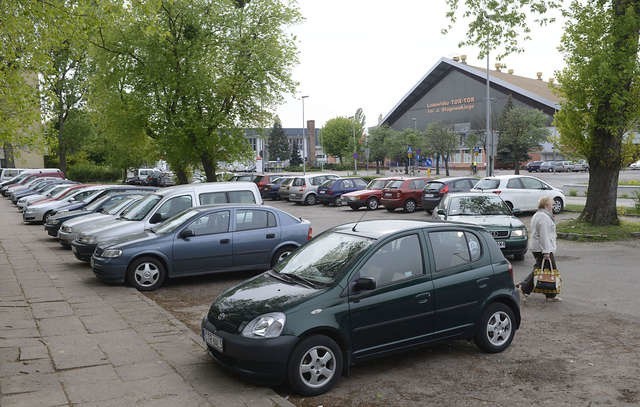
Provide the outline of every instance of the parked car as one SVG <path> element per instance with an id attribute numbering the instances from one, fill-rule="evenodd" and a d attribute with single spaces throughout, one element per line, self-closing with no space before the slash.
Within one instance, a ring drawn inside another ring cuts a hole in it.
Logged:
<path id="1" fill-rule="evenodd" d="M 432 178 L 422 177 L 411 177 L 402 179 L 390 181 L 383 190 L 382 194 L 381 203 L 387 211 L 392 212 L 401 207 L 406 213 L 411 213 L 422 206 L 422 200 L 423 190 L 426 184 Z"/>
<path id="2" fill-rule="evenodd" d="M 350 206 L 352 210 L 357 210 L 362 207 L 365 207 L 369 210 L 376 210 L 379 206 L 383 189 L 391 180 L 400 180 L 403 178 L 391 177 L 380 177 L 382 178 L 377 178 L 370 181 L 366 188 L 361 190 L 348 193 L 342 195 L 342 204 Z"/>
<path id="3" fill-rule="evenodd" d="M 299 176 L 295 176 L 289 188 L 289 201 L 307 205 L 315 205 L 318 201 L 318 196 L 317 191 L 319 186 L 325 181 L 329 179 L 335 179 L 339 176 L 332 174 L 320 174 L 315 173 Z"/>
<path id="4" fill-rule="evenodd" d="M 159 187 L 167 187 L 176 185 L 174 178 L 174 174 L 172 172 L 156 170 L 147 175 L 146 179 L 143 183 L 143 185 Z"/>
<path id="5" fill-rule="evenodd" d="M 14 177 L 25 171 L 27 169 L 21 168 L 0 168 L 0 182 L 3 182 L 9 180 Z"/>
<path id="6" fill-rule="evenodd" d="M 324 205 L 334 205 L 339 206 L 343 204 L 341 198 L 343 194 L 361 190 L 367 187 L 367 183 L 364 179 L 357 177 L 344 177 L 342 178 L 329 179 L 320 185 L 317 190 L 319 202 Z"/>
<path id="7" fill-rule="evenodd" d="M 546 161 L 541 164 L 539 168 L 539 172 L 568 172 L 572 171 L 572 166 L 570 161 L 561 161 L 556 160 L 552 161 Z"/>
<path id="8" fill-rule="evenodd" d="M 77 259 L 88 262 L 97 244 L 116 239 L 126 235 L 139 233 L 172 217 L 182 211 L 194 207 L 213 204 L 236 203 L 252 203 L 262 204 L 262 199 L 256 185 L 252 182 L 243 182 L 224 182 L 191 184 L 169 187 L 148 195 L 139 202 L 124 215 L 101 227 L 79 234 L 77 240 L 72 241 L 72 252 Z"/>
<path id="9" fill-rule="evenodd" d="M 540 170 L 540 168 L 541 164 L 545 161 L 532 161 L 528 163 L 527 163 L 525 169 L 529 172 L 539 172 Z"/>
<path id="10" fill-rule="evenodd" d="M 281 176 L 276 178 L 271 178 L 271 182 L 266 185 L 263 190 L 264 195 L 263 198 L 269 198 L 272 200 L 281 200 L 280 192 L 280 188 L 282 183 L 287 179 L 293 177 L 289 176 Z"/>
<path id="11" fill-rule="evenodd" d="M 400 351 L 407 351 L 432 342 L 457 339 L 472 339 L 484 352 L 497 353 L 509 347 L 520 324 L 519 296 L 513 281 L 513 270 L 487 231 L 482 227 L 466 224 L 401 220 L 372 220 L 338 226 L 319 235 L 270 270 L 228 289 L 216 298 L 201 323 L 201 332 L 209 353 L 217 362 L 231 370 L 264 382 L 276 384 L 286 382 L 295 392 L 305 396 L 319 395 L 329 390 L 353 364 Z"/>
<path id="12" fill-rule="evenodd" d="M 211 207 L 200 207 L 187 210 L 147 231 L 138 234 L 125 236 L 112 242 L 98 244 L 92 257 L 91 266 L 96 276 L 102 281 L 122 283 L 126 280 L 140 291 L 150 291 L 159 288 L 167 278 L 244 270 L 266 270 L 288 256 L 296 249 L 311 239 L 312 231 L 309 221 L 294 216 L 275 208 L 259 205 L 218 205 Z"/>
<path id="13" fill-rule="evenodd" d="M 562 190 L 558 189 L 535 177 L 530 176 L 512 175 L 499 175 L 501 176 L 486 177 L 481 179 L 474 187 L 471 191 L 478 192 L 489 192 L 499 195 L 512 211 L 528 212 L 537 210 L 538 206 L 538 202 L 540 198 L 547 196 L 553 199 L 553 213 L 557 214 L 563 210 L 566 199 Z"/>
<path id="14" fill-rule="evenodd" d="M 589 165 L 587 161 L 583 159 L 575 162 L 573 162 L 572 171 L 577 172 L 583 171 L 584 172 L 588 172 L 589 170 Z"/>
<path id="15" fill-rule="evenodd" d="M 78 202 L 88 199 L 90 201 L 91 197 L 96 195 L 105 189 L 105 185 L 97 185 L 77 184 L 68 189 L 66 193 L 56 199 L 37 201 L 31 205 L 27 206 L 22 214 L 24 223 L 46 223 L 49 217 L 53 215 L 55 211 L 71 203 Z"/>
<path id="16" fill-rule="evenodd" d="M 635 162 L 630 164 L 629 167 L 630 169 L 635 170 L 640 170 L 640 160 L 639 160 Z"/>
<path id="17" fill-rule="evenodd" d="M 475 192 L 449 193 L 442 200 L 434 211 L 433 217 L 442 220 L 470 223 L 485 227 L 490 233 L 505 256 L 512 255 L 517 260 L 523 260 L 527 251 L 528 239 L 527 229 L 523 222 L 512 214 L 511 210 L 498 195 Z"/>
<path id="18" fill-rule="evenodd" d="M 143 199 L 145 195 L 131 195 L 117 205 L 109 209 L 100 212 L 96 212 L 79 217 L 67 220 L 61 223 L 60 227 L 56 236 L 60 244 L 65 248 L 70 249 L 73 241 L 77 239 L 80 234 L 85 233 L 91 230 L 97 230 L 114 223 L 113 220 L 121 216 L 126 216 L 128 211 L 135 207 L 136 204 Z"/>
<path id="19" fill-rule="evenodd" d="M 281 200 L 284 200 L 289 201 L 289 192 L 291 185 L 293 182 L 296 176 L 292 176 L 285 179 L 280 183 L 279 192 L 279 196 Z"/>
<path id="20" fill-rule="evenodd" d="M 285 174 L 255 174 L 252 180 L 257 185 L 263 199 L 267 197 L 270 190 L 271 189 L 266 187 L 271 184 L 275 180 L 283 176 Z"/>
<path id="21" fill-rule="evenodd" d="M 230 180 L 230 182 L 237 182 L 241 181 L 246 182 L 253 182 L 254 176 L 254 174 L 237 174 L 232 176 Z"/>
<path id="22" fill-rule="evenodd" d="M 72 181 L 66 180 L 66 184 L 65 182 L 55 185 L 47 191 L 45 191 L 41 194 L 35 194 L 23 197 L 19 199 L 16 203 L 19 211 L 22 212 L 30 205 L 37 202 L 47 200 L 56 199 L 65 194 L 69 189 L 75 185 L 78 185 L 78 183 Z"/>
<path id="23" fill-rule="evenodd" d="M 422 208 L 428 213 L 432 213 L 433 209 L 438 205 L 445 194 L 455 192 L 467 192 L 478 182 L 479 178 L 475 177 L 449 177 L 445 178 L 440 178 L 427 182 L 424 188 L 422 198 Z"/>

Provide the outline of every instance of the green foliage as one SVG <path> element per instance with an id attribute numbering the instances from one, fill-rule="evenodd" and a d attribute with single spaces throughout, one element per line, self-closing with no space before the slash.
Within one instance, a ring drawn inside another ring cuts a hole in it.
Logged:
<path id="1" fill-rule="evenodd" d="M 432 152 L 439 155 L 444 159 L 446 168 L 448 173 L 448 162 L 451 151 L 452 152 L 458 148 L 458 138 L 454 132 L 441 123 L 434 122 L 429 124 L 426 131 L 426 140 Z"/>
<path id="2" fill-rule="evenodd" d="M 290 165 L 293 166 L 298 166 L 302 165 L 303 161 L 299 151 L 299 147 L 297 141 L 294 140 L 292 144 L 292 149 L 290 155 Z"/>
<path id="3" fill-rule="evenodd" d="M 528 152 L 539 145 L 543 141 L 547 138 L 548 134 L 546 127 L 547 117 L 541 112 L 537 110 L 521 107 L 516 107 L 508 103 L 498 121 L 498 129 L 500 135 L 498 145 L 498 155 L 501 161 L 509 163 L 514 163 L 515 169 L 519 168 L 519 164 L 530 159 Z"/>
<path id="4" fill-rule="evenodd" d="M 68 178 L 81 182 L 110 182 L 117 181 L 122 179 L 122 171 L 119 169 L 106 166 L 95 165 L 95 164 L 85 162 L 81 163 L 77 163 L 70 166 L 66 174 Z"/>
<path id="5" fill-rule="evenodd" d="M 268 152 L 269 160 L 276 160 L 285 161 L 290 158 L 290 153 L 288 141 L 286 136 L 282 128 L 281 122 L 279 118 L 276 118 L 272 129 L 269 135 L 268 142 Z"/>
<path id="6" fill-rule="evenodd" d="M 342 164 L 343 160 L 343 157 L 351 155 L 353 152 L 352 148 L 353 148 L 354 121 L 344 117 L 339 117 L 328 120 L 323 128 L 322 134 L 323 140 L 323 146 L 327 154 L 334 156 L 339 157 Z"/>
<path id="7" fill-rule="evenodd" d="M 575 189 L 571 189 L 570 191 L 569 189 L 569 193 L 568 195 L 572 197 L 576 197 L 577 195 L 577 191 Z"/>

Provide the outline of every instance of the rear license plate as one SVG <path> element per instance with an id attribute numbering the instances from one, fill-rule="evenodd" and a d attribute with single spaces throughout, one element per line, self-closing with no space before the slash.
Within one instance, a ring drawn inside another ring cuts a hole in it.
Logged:
<path id="1" fill-rule="evenodd" d="M 499 248 L 506 248 L 506 242 L 504 241 L 496 241 L 497 244 Z"/>
<path id="2" fill-rule="evenodd" d="M 203 337 L 206 343 L 210 346 L 216 350 L 221 353 L 223 352 L 223 338 L 205 329 L 203 329 Z"/>
<path id="3" fill-rule="evenodd" d="M 321 191 L 318 193 L 322 194 L 325 194 L 325 191 Z"/>
<path id="4" fill-rule="evenodd" d="M 385 193 L 384 196 L 386 198 L 391 198 L 392 196 L 393 195 L 389 193 Z"/>
<path id="5" fill-rule="evenodd" d="M 434 196 L 434 194 L 424 194 L 424 197 L 429 197 L 429 198 Z"/>

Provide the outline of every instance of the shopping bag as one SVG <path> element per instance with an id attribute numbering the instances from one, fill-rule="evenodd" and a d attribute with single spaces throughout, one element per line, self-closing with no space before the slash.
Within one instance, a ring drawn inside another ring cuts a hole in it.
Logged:
<path id="1" fill-rule="evenodd" d="M 548 268 L 545 268 L 545 261 L 544 259 L 540 268 L 535 268 L 533 273 L 534 277 L 533 292 L 548 294 L 560 294 L 561 282 L 562 282 L 559 270 L 553 268 L 550 259 L 548 261 Z"/>

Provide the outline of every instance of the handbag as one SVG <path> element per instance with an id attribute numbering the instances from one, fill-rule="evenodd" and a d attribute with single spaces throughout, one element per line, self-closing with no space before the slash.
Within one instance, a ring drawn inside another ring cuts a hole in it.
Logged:
<path id="1" fill-rule="evenodd" d="M 535 268 L 533 272 L 534 277 L 533 282 L 533 292 L 548 294 L 559 294 L 560 292 L 562 279 L 561 278 L 559 270 L 552 268 L 552 264 L 550 259 L 548 259 L 548 268 L 545 268 L 545 261 L 544 258 L 540 268 Z"/>

